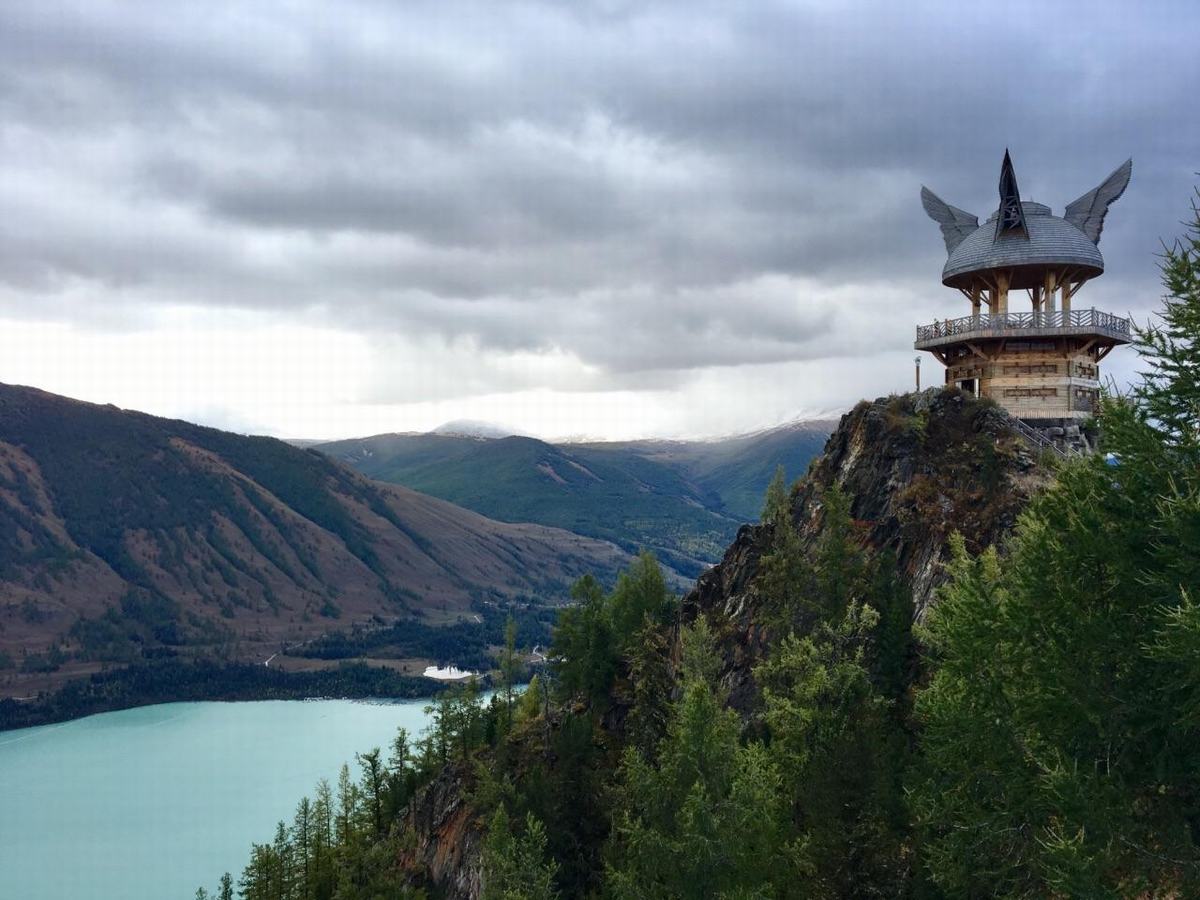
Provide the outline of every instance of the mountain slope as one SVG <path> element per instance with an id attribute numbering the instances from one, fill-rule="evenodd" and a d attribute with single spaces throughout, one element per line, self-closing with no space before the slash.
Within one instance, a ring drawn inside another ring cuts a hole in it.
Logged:
<path id="1" fill-rule="evenodd" d="M 554 445 L 523 436 L 492 439 L 443 435 L 385 435 L 321 445 L 319 450 L 353 466 L 369 477 L 406 485 L 507 522 L 537 522 L 612 541 L 632 552 L 642 547 L 654 550 L 666 564 L 693 576 L 713 560 L 740 523 L 717 510 L 720 501 L 692 485 L 679 471 L 630 451 Z"/>
<path id="2" fill-rule="evenodd" d="M 718 499 L 723 512 L 743 522 L 757 520 L 766 489 L 778 466 L 782 466 L 790 481 L 803 475 L 810 462 L 821 453 L 836 423 L 822 420 L 796 422 L 756 433 L 708 441 L 640 441 L 615 444 L 593 444 L 588 446 L 598 450 L 626 450 L 646 459 L 665 464 L 677 470 L 704 494 Z"/>
<path id="3" fill-rule="evenodd" d="M 767 483 L 780 463 L 791 475 L 799 475 L 821 448 L 831 429 L 828 423 L 804 423 L 749 436 L 710 442 L 642 441 L 618 443 L 553 444 L 526 437 L 487 438 L 444 434 L 394 434 L 328 443 L 317 447 L 374 479 L 398 483 L 446 499 L 503 521 L 533 521 L 613 541 L 630 551 L 647 547 L 678 572 L 693 578 L 715 561 L 743 521 L 756 519 Z"/>
<path id="4" fill-rule="evenodd" d="M 558 599 L 572 579 L 587 571 L 611 573 L 626 557 L 616 546 L 543 526 L 503 524 L 402 487 L 372 482 L 321 454 L 267 438 L 248 438 L 181 422 L 61 398 L 29 388 L 0 385 L 0 670 L 7 670 L 2 692 L 26 691 L 35 675 L 48 683 L 108 664 L 162 655 L 219 653 L 232 658 L 261 659 L 280 647 L 368 617 L 421 617 L 434 624 L 455 619 L 478 603 L 519 598 Z M 16 665 L 26 669 L 24 680 L 10 672 Z"/>

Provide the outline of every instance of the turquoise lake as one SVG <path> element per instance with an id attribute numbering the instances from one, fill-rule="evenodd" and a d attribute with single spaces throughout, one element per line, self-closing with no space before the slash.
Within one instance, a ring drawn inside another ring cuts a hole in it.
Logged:
<path id="1" fill-rule="evenodd" d="M 236 882 L 249 857 L 250 842 L 268 842 L 280 818 L 290 823 L 297 802 L 323 777 L 335 783 L 342 762 L 350 763 L 357 779 L 354 752 L 387 747 L 401 725 L 415 736 L 425 727 L 424 701 L 386 702 L 323 701 L 213 702 L 167 704 L 98 715 L 56 725 L 0 733 L 0 897 L 27 900 L 176 900 L 192 900 L 199 885 L 213 892 L 222 873 L 229 870 Z"/>

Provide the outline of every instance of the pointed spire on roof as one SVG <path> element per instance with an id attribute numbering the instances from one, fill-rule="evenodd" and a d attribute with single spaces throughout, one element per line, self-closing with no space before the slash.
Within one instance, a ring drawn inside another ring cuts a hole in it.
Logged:
<path id="1" fill-rule="evenodd" d="M 999 182 L 1000 205 L 995 234 L 995 239 L 1017 236 L 1030 239 L 1013 166 L 1007 147 L 1006 149 Z"/>

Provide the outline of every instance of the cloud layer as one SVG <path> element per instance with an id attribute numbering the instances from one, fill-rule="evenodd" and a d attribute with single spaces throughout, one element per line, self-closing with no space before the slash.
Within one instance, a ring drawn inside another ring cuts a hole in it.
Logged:
<path id="1" fill-rule="evenodd" d="M 11 335 L 38 335 L 37 370 L 0 359 L 0 381 L 50 375 L 65 392 L 184 414 L 151 389 L 155 378 L 212 380 L 214 395 L 198 416 L 271 430 L 428 427 L 423 415 L 549 406 L 514 424 L 542 433 L 595 413 L 607 432 L 728 430 L 852 402 L 858 394 L 908 387 L 913 323 L 960 312 L 958 297 L 940 286 L 941 240 L 916 199 L 922 182 L 956 205 L 986 215 L 994 206 L 999 156 L 1011 146 L 1024 196 L 1062 208 L 1132 154 L 1135 182 L 1111 215 L 1102 244 L 1110 272 L 1087 290 L 1098 305 L 1144 315 L 1158 295 L 1153 252 L 1178 229 L 1196 169 L 1200 126 L 1189 111 L 1200 70 L 1193 42 L 1200 16 L 1194 3 L 967 4 L 719 3 L 276 2 L 195 4 L 165 0 L 151 4 L 9 4 L 0 10 L 0 318 Z M 191 336 L 213 346 L 172 374 L 152 354 L 99 356 L 77 384 L 60 325 L 86 336 L 143 333 L 185 343 L 197 315 L 208 324 Z M 297 418 L 274 400 L 295 364 L 316 372 L 334 365 L 341 388 L 320 414 Z M 323 360 L 321 340 L 278 346 L 287 327 L 358 348 Z M 609 424 L 613 396 L 651 409 L 635 428 Z M 264 375 L 233 387 L 196 359 Z"/>

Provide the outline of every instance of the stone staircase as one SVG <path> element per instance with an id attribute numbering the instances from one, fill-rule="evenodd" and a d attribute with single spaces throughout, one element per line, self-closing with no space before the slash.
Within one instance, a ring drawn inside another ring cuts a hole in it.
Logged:
<path id="1" fill-rule="evenodd" d="M 1031 448 L 1037 451 L 1047 450 L 1062 459 L 1088 455 L 1097 449 L 1077 423 L 1064 422 L 1063 424 L 1035 425 L 1025 420 L 1009 415 L 1010 420 L 1015 431 Z"/>

